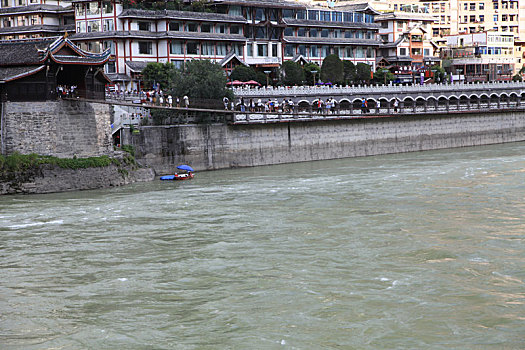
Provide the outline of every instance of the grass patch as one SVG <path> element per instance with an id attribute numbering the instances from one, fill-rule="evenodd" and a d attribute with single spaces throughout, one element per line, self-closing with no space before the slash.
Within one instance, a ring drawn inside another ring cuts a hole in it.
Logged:
<path id="1" fill-rule="evenodd" d="M 83 158 L 61 158 L 49 156 L 44 156 L 33 154 L 24 155 L 19 153 L 15 153 L 8 156 L 4 156 L 0 155 L 0 173 L 5 173 L 20 172 L 35 168 L 40 165 L 47 164 L 55 165 L 61 168 L 72 169 L 80 169 L 98 167 L 106 167 L 112 164 L 119 165 L 121 163 L 117 160 L 105 155 L 104 156 Z"/>

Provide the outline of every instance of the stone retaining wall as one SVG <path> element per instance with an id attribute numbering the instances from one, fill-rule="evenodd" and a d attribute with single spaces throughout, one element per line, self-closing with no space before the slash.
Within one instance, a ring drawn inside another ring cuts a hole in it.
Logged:
<path id="1" fill-rule="evenodd" d="M 105 155 L 111 155 L 113 152 L 110 123 L 111 105 L 87 102 L 57 100 L 59 101 L 25 102 L 4 102 L 3 131 L 3 145 L 5 154 L 11 154 L 17 152 L 24 154 L 36 153 L 42 155 L 48 155 L 65 158 L 76 156 L 81 157 L 87 157 Z"/>
<path id="2" fill-rule="evenodd" d="M 172 173 L 177 165 L 183 163 L 189 164 L 197 170 L 203 170 L 264 165 L 407 152 L 521 141 L 525 140 L 525 113 L 518 111 L 493 111 L 485 114 L 470 113 L 450 115 L 444 114 L 382 117 L 361 119 L 250 125 L 185 125 L 175 126 L 141 127 L 140 134 L 131 134 L 128 130 L 123 132 L 122 143 L 135 146 L 137 159 L 143 164 L 153 167 L 158 174 Z"/>

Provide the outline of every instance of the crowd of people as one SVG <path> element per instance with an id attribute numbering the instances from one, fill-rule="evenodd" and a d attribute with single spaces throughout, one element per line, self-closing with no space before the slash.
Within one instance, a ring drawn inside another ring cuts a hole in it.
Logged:
<path id="1" fill-rule="evenodd" d="M 71 86 L 63 85 L 58 85 L 56 88 L 57 97 L 60 98 L 72 98 L 76 97 L 76 92 L 77 86 L 75 85 Z"/>
<path id="2" fill-rule="evenodd" d="M 141 101 L 143 103 L 160 106 L 182 108 L 180 107 L 189 108 L 190 104 L 189 97 L 186 95 L 181 98 L 179 97 L 174 97 L 170 94 L 166 94 L 161 90 L 141 90 L 139 91 L 135 90 L 131 91 L 127 90 L 120 90 L 116 89 L 116 90 L 112 92 L 107 91 L 115 98 L 124 97 L 122 98 L 137 96 Z"/>

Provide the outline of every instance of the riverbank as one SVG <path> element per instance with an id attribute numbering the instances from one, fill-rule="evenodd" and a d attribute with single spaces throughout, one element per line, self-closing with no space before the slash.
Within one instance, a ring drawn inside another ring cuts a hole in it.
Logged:
<path id="1" fill-rule="evenodd" d="M 11 194 L 37 194 L 96 189 L 126 185 L 134 182 L 151 181 L 155 176 L 154 169 L 139 167 L 131 156 L 126 153 L 115 153 L 114 157 L 99 157 L 72 159 L 41 157 L 34 155 L 16 155 L 12 157 L 2 157 L 3 161 L 0 165 L 0 195 Z"/>
<path id="2" fill-rule="evenodd" d="M 189 164 L 197 170 L 210 170 L 324 160 L 452 148 L 525 141 L 525 111 L 515 110 L 493 109 L 485 113 L 471 112 L 448 114 L 444 112 L 408 115 L 369 116 L 362 118 L 335 120 L 280 122 L 264 124 L 193 124 L 150 126 L 140 127 L 140 133 L 132 133 L 126 128 L 122 133 L 122 143 L 132 145 L 135 150 L 135 156 L 140 163 L 152 167 L 158 175 L 172 173 L 178 164 Z"/>

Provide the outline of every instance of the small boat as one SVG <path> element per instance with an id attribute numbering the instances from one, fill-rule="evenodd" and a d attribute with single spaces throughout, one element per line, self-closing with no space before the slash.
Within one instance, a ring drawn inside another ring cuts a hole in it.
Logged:
<path id="1" fill-rule="evenodd" d="M 194 176 L 193 172 L 195 171 L 193 168 L 188 165 L 180 165 L 176 168 L 184 171 L 184 173 L 176 173 L 173 175 L 160 176 L 160 180 L 185 180 L 192 179 Z"/>
<path id="2" fill-rule="evenodd" d="M 194 176 L 195 175 L 191 172 L 187 173 L 180 174 L 176 173 L 174 175 L 170 175 L 162 176 L 161 175 L 160 180 L 185 180 L 192 179 Z"/>

